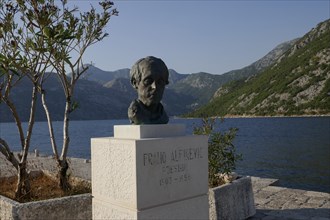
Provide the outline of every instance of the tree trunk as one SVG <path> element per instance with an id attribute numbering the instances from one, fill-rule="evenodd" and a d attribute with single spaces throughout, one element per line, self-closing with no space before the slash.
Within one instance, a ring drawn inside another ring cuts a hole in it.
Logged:
<path id="1" fill-rule="evenodd" d="M 19 158 L 20 162 L 18 168 L 18 179 L 17 188 L 15 194 L 16 199 L 20 200 L 24 197 L 29 197 L 30 195 L 31 188 L 30 187 L 29 174 L 27 170 L 27 159 L 33 128 L 35 120 L 36 105 L 37 97 L 37 86 L 34 82 L 34 86 L 32 92 L 32 98 L 30 111 L 30 115 L 28 125 L 27 132 L 23 148 L 21 152 L 23 154 L 19 156 Z"/>
<path id="2" fill-rule="evenodd" d="M 36 108 L 37 94 L 37 86 L 35 83 L 32 92 L 30 114 L 28 125 L 26 139 L 24 136 L 20 118 L 19 119 L 18 113 L 14 105 L 8 97 L 9 93 L 4 97 L 2 95 L 1 99 L 6 103 L 12 113 L 14 119 L 16 123 L 18 129 L 22 147 L 20 156 L 19 160 L 15 162 L 12 153 L 9 148 L 6 142 L 1 139 L 0 147 L 2 148 L 1 151 L 6 157 L 14 166 L 17 170 L 17 175 L 18 179 L 17 186 L 15 192 L 15 198 L 20 201 L 24 197 L 29 197 L 30 189 L 29 174 L 26 169 L 28 151 L 30 146 L 30 141 L 32 133 Z"/>
<path id="3" fill-rule="evenodd" d="M 66 192 L 71 189 L 71 184 L 70 186 L 69 180 L 67 175 L 67 171 L 69 167 L 69 166 L 66 159 L 64 160 L 58 160 L 58 172 L 59 184 L 62 190 Z"/>
<path id="4" fill-rule="evenodd" d="M 0 138 L 0 151 L 13 166 L 14 166 L 17 171 L 17 183 L 15 193 L 15 197 L 18 201 L 22 201 L 23 198 L 29 198 L 31 189 L 29 179 L 29 175 L 26 169 L 26 161 L 22 163 L 19 162 L 14 155 L 10 150 L 8 145 L 7 142 Z M 21 160 L 21 158 L 18 159 Z"/>
<path id="5" fill-rule="evenodd" d="M 15 197 L 18 201 L 22 201 L 24 198 L 28 198 L 30 197 L 31 185 L 30 187 L 29 175 L 26 169 L 26 162 L 22 162 L 24 163 L 20 163 L 18 167 L 17 177 L 18 177 L 17 185 L 15 193 Z"/>
<path id="6" fill-rule="evenodd" d="M 71 97 L 69 94 L 66 100 L 66 105 L 64 114 L 63 133 L 63 144 L 61 158 L 58 162 L 59 168 L 58 173 L 60 181 L 60 186 L 62 190 L 67 191 L 71 188 L 68 178 L 67 173 L 69 166 L 67 162 L 67 154 L 70 141 L 69 132 L 69 115 L 71 111 Z"/>
<path id="7" fill-rule="evenodd" d="M 55 140 L 54 133 L 52 125 L 52 121 L 50 115 L 47 105 L 45 96 L 46 96 L 44 89 L 43 91 L 42 89 L 41 94 L 42 102 L 47 119 L 50 137 L 52 147 L 55 158 L 58 168 L 57 173 L 57 177 L 59 181 L 59 185 L 60 187 L 63 191 L 67 191 L 71 189 L 71 188 L 67 174 L 68 168 L 69 170 L 69 165 L 67 161 L 67 153 L 69 145 L 70 140 L 69 135 L 69 115 L 71 111 L 71 98 L 70 94 L 66 99 L 66 104 L 64 113 L 63 132 L 63 143 L 61 156 L 59 156 L 57 146 Z"/>
<path id="8" fill-rule="evenodd" d="M 51 143 L 54 155 L 56 160 L 60 159 L 59 158 L 57 147 L 56 141 L 55 139 L 54 132 L 53 128 L 52 121 L 48 108 L 45 97 L 46 95 L 44 90 L 42 90 L 41 93 L 42 104 L 46 115 L 48 126 L 50 138 Z"/>
<path id="9" fill-rule="evenodd" d="M 8 161 L 10 161 L 16 169 L 17 171 L 17 183 L 15 193 L 15 198 L 19 201 L 24 197 L 29 197 L 28 193 L 30 192 L 30 185 L 28 175 L 26 168 L 26 157 L 29 147 L 29 141 L 26 142 L 24 137 L 20 119 L 19 120 L 18 114 L 15 107 L 10 100 L 6 99 L 5 102 L 10 109 L 15 120 L 20 136 L 22 148 L 21 152 L 23 152 L 24 156 L 20 155 L 20 158 L 16 159 L 13 154 L 10 150 L 9 147 L 6 142 L 2 142 L 0 146 L 2 148 L 1 151 L 6 157 Z M 31 111 L 35 112 L 34 111 L 35 99 L 32 100 L 32 104 Z M 30 123 L 29 122 L 29 128 L 31 132 L 32 130 L 33 125 L 32 123 L 32 128 Z M 30 139 L 30 136 L 26 137 Z M 37 97 L 32 97 L 35 98 Z"/>
<path id="10" fill-rule="evenodd" d="M 15 168 L 17 170 L 18 170 L 19 162 L 12 152 L 11 151 L 6 141 L 0 138 L 0 151 L 6 158 Z"/>

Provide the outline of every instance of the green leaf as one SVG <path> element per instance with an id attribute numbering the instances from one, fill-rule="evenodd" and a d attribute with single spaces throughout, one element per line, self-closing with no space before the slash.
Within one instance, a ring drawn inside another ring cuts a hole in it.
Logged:
<path id="1" fill-rule="evenodd" d="M 5 56 L 2 54 L 0 54 L 0 60 L 2 63 L 7 59 L 6 56 Z"/>
<path id="2" fill-rule="evenodd" d="M 43 34 L 48 38 L 52 38 L 53 36 L 53 30 L 47 26 L 43 28 Z"/>
<path id="3" fill-rule="evenodd" d="M 77 101 L 73 101 L 71 107 L 71 112 L 72 112 L 77 109 L 79 108 L 79 103 Z"/>
<path id="4" fill-rule="evenodd" d="M 16 71 L 16 70 L 11 68 L 10 71 L 15 75 L 19 76 L 20 78 L 21 74 Z"/>
<path id="5" fill-rule="evenodd" d="M 47 49 L 45 48 L 35 48 L 36 51 L 39 52 L 43 53 L 47 52 Z"/>
<path id="6" fill-rule="evenodd" d="M 70 62 L 71 57 L 66 57 L 65 56 L 64 61 L 70 65 L 72 65 L 71 60 Z"/>
<path id="7" fill-rule="evenodd" d="M 0 77 L 4 76 L 6 74 L 6 70 L 1 66 L 0 67 Z"/>

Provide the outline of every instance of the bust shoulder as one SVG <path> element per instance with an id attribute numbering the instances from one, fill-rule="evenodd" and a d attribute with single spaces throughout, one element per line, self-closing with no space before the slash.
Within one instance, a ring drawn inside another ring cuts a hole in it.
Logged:
<path id="1" fill-rule="evenodd" d="M 165 111 L 164 110 L 163 106 L 160 102 L 157 106 L 156 111 L 150 111 L 142 102 L 138 100 L 133 100 L 128 109 L 128 116 L 131 123 L 136 124 L 164 124 L 168 123 L 169 119 Z"/>

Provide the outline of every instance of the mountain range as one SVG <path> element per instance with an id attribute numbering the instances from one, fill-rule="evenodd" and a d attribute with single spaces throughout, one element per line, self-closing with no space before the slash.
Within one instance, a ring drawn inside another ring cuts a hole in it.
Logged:
<path id="1" fill-rule="evenodd" d="M 219 88 L 210 102 L 197 110 L 186 115 L 190 117 L 213 116 L 274 116 L 311 115 L 330 115 L 330 19 L 319 24 L 299 40 L 295 40 L 294 44 L 283 54 L 279 56 L 276 62 L 266 68 L 258 74 L 239 80 L 231 82 Z"/>
<path id="2" fill-rule="evenodd" d="M 163 101 L 164 106 L 168 114 L 172 116 L 186 115 L 199 117 L 203 115 L 217 116 L 222 115 L 240 115 L 244 114 L 255 115 L 299 114 L 299 110 L 288 110 L 285 103 L 289 101 L 293 105 L 292 109 L 308 108 L 303 114 L 310 114 L 329 113 L 329 109 L 325 108 L 315 111 L 313 104 L 328 101 L 328 95 L 317 98 L 321 92 L 329 87 L 329 42 L 328 36 L 329 20 L 320 24 L 303 37 L 280 44 L 263 57 L 250 65 L 240 69 L 230 71 L 221 75 L 202 72 L 189 74 L 181 74 L 170 68 L 169 84 L 165 90 Z M 112 71 L 104 71 L 92 65 L 88 65 L 88 69 L 77 83 L 74 99 L 80 106 L 71 115 L 72 120 L 87 120 L 127 118 L 127 109 L 131 101 L 137 97 L 136 92 L 131 85 L 129 79 L 129 68 Z M 49 77 L 45 86 L 47 93 L 47 101 L 54 120 L 61 120 L 64 109 L 64 97 L 61 86 L 56 77 Z M 30 96 L 31 90 L 29 82 L 23 79 L 18 86 L 13 89 L 12 96 L 23 121 L 27 121 L 29 114 Z M 0 121 L 11 121 L 11 115 L 4 105 L 0 103 Z M 38 100 L 36 120 L 45 120 L 40 99 Z M 307 98 L 314 98 L 312 102 L 306 102 Z M 314 94 L 310 96 L 310 91 L 318 90 Z M 256 84 L 265 86 L 259 88 Z M 299 89 L 295 85 L 300 85 Z M 286 78 L 290 79 L 284 82 Z"/>

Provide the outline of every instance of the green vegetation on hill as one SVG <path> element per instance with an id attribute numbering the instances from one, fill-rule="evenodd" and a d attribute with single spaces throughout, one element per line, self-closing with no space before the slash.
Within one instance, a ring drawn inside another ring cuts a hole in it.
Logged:
<path id="1" fill-rule="evenodd" d="M 244 80 L 234 81 L 221 87 L 211 102 L 192 113 L 187 114 L 188 117 L 216 116 L 231 115 L 250 115 L 263 116 L 286 115 L 311 115 L 330 114 L 330 20 L 321 23 L 315 28 L 294 44 L 276 63 L 265 70 L 262 73 Z"/>

